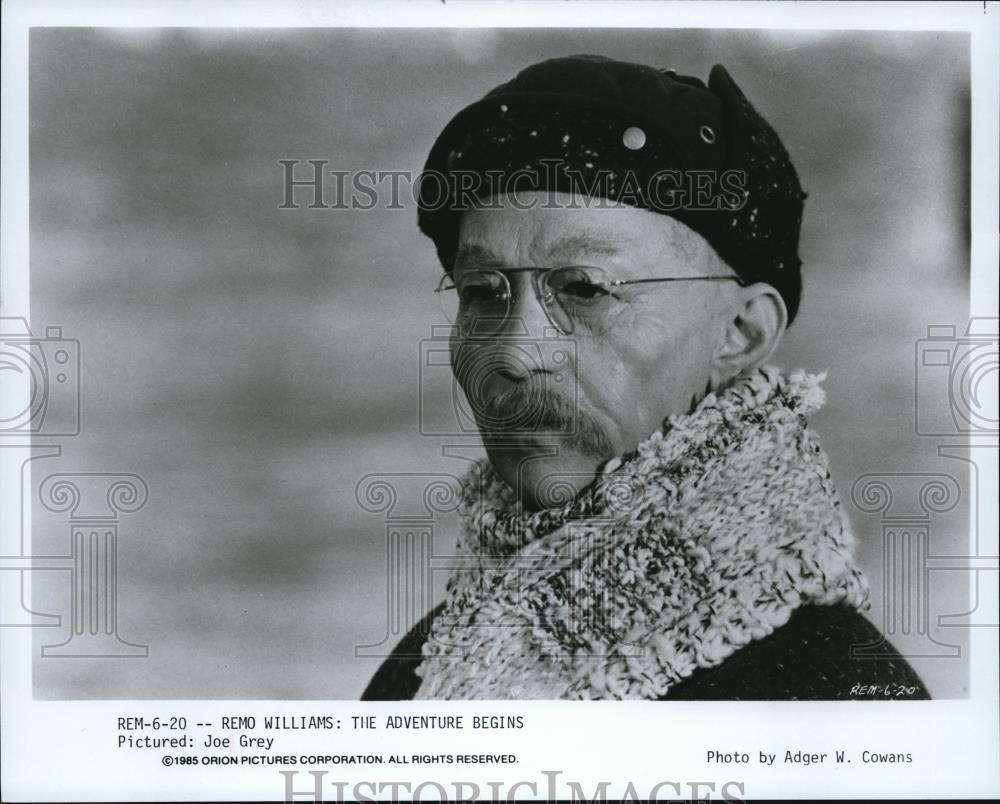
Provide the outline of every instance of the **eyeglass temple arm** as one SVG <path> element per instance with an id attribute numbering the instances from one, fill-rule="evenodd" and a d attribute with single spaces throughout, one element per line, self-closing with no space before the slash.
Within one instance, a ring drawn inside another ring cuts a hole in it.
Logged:
<path id="1" fill-rule="evenodd" d="M 743 278 L 735 276 L 707 276 L 705 277 L 680 277 L 658 278 L 648 278 L 629 280 L 613 280 L 609 283 L 613 286 L 619 286 L 635 284 L 665 282 L 698 281 L 735 281 L 743 286 L 746 282 Z"/>
<path id="2" fill-rule="evenodd" d="M 742 277 L 725 275 L 717 276 L 695 277 L 675 277 L 647 278 L 628 280 L 621 280 L 615 279 L 610 281 L 609 285 L 615 287 L 636 284 L 666 282 L 697 281 L 734 281 L 743 286 L 747 283 Z M 510 268 L 497 271 L 500 273 L 531 272 L 545 270 L 529 267 L 522 268 Z M 447 290 L 455 290 L 456 286 L 452 285 L 448 287 L 439 287 L 435 289 L 436 294 Z"/>

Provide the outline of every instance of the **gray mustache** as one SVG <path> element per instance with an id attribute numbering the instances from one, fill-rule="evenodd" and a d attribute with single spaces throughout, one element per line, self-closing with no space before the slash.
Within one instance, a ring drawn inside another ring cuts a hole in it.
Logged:
<path id="1" fill-rule="evenodd" d="M 470 402 L 473 406 L 477 422 L 484 435 L 523 435 L 544 432 L 563 433 L 568 444 L 585 453 L 600 459 L 612 456 L 613 448 L 609 438 L 595 421 L 574 403 L 544 385 L 526 382 L 510 386 L 496 392 L 482 395 Z"/>

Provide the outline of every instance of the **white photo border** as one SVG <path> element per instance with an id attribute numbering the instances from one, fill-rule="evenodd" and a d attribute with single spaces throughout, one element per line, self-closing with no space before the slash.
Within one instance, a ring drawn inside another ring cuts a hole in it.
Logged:
<path id="1" fill-rule="evenodd" d="M 460 736 L 463 747 L 470 753 L 517 753 L 519 763 L 480 773 L 474 765 L 441 769 L 344 767 L 336 778 L 350 783 L 339 791 L 347 799 L 356 780 L 504 780 L 506 792 L 518 781 L 534 781 L 543 796 L 550 773 L 559 772 L 557 791 L 567 796 L 566 780 L 576 781 L 590 796 L 601 779 L 611 779 L 608 796 L 621 798 L 629 781 L 641 795 L 665 780 L 689 786 L 662 788 L 662 795 L 685 799 L 695 781 L 694 795 L 725 797 L 724 783 L 741 782 L 727 793 L 736 798 L 1000 797 L 1000 660 L 996 628 L 972 628 L 970 695 L 966 700 L 850 704 L 821 702 L 602 704 L 553 702 L 364 704 L 350 701 L 161 701 L 48 702 L 32 700 L 30 629 L 0 628 L 2 787 L 7 801 L 102 800 L 272 800 L 283 796 L 285 780 L 273 766 L 182 768 L 159 763 L 159 752 L 123 755 L 114 748 L 117 718 L 181 715 L 192 721 L 253 712 L 292 716 L 322 709 L 343 721 L 335 742 L 350 753 L 442 753 L 454 749 L 457 738 L 449 733 L 416 732 L 395 734 L 386 746 L 383 732 L 350 732 L 350 718 L 366 714 L 522 714 L 532 724 L 513 738 L 503 731 Z M 971 37 L 972 108 L 971 317 L 997 318 L 998 212 L 998 130 L 1000 7 L 997 3 L 590 2 L 586 3 L 298 2 L 45 2 L 19 0 L 3 3 L 2 224 L 0 306 L 3 315 L 30 318 L 28 260 L 28 35 L 35 26 L 210 27 L 644 27 L 916 31 L 966 31 Z M 912 753 L 921 761 L 906 765 L 805 766 L 771 771 L 758 765 L 707 766 L 705 748 L 727 750 L 861 751 L 865 747 Z M 10 451 L 1 450 L 4 544 L 11 531 L 21 477 Z M 997 556 L 997 500 L 978 501 L 981 541 Z M 982 489 L 998 488 L 997 454 L 977 465 Z M 310 768 L 301 766 L 293 783 L 297 801 L 310 800 Z M 969 601 L 981 624 L 1000 601 Z M 326 751 L 317 738 L 298 742 L 299 753 Z M 0 572 L 0 593 L 9 593 L 13 572 Z M 325 779 L 324 800 L 337 800 L 338 789 Z M 389 792 L 366 788 L 354 793 L 384 799 Z M 534 798 L 530 786 L 520 787 L 513 797 Z"/>

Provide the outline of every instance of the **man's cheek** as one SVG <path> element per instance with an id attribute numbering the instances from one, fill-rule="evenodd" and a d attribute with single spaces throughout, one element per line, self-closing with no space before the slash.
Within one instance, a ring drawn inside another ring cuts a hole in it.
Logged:
<path id="1" fill-rule="evenodd" d="M 627 396 L 627 389 L 635 385 L 637 376 L 636 366 L 641 366 L 647 374 L 651 372 L 660 373 L 654 365 L 643 357 L 641 345 L 610 342 L 606 341 L 598 345 L 587 345 L 578 349 L 571 377 L 571 386 L 568 390 L 575 392 L 575 397 L 583 403 L 589 402 L 596 407 L 607 410 L 606 400 L 611 399 L 615 405 L 620 397 Z"/>
<path id="2" fill-rule="evenodd" d="M 466 394 L 477 389 L 469 387 L 477 383 L 481 385 L 484 378 L 485 359 L 487 356 L 481 350 L 471 346 L 464 342 L 452 344 L 451 351 L 451 365 L 453 377 Z"/>

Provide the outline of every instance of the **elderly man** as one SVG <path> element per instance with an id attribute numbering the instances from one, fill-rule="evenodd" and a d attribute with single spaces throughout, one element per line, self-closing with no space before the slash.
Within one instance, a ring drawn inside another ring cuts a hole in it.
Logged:
<path id="1" fill-rule="evenodd" d="M 707 86 L 697 78 L 594 56 L 575 56 L 535 64 L 455 116 L 431 150 L 421 188 L 419 226 L 434 242 L 446 273 L 438 288 L 453 316 L 452 368 L 475 414 L 488 456 L 463 481 L 458 556 L 445 601 L 407 635 L 370 682 L 364 699 L 519 699 L 827 699 L 852 697 L 860 687 L 881 689 L 879 697 L 928 697 L 917 675 L 859 612 L 867 605 L 867 586 L 853 559 L 853 538 L 817 439 L 805 421 L 825 400 L 817 378 L 797 371 L 786 376 L 767 364 L 798 308 L 801 286 L 798 241 L 804 194 L 782 142 L 721 66 L 713 68 Z M 858 657 L 855 649 L 875 645 L 879 659 Z"/>

